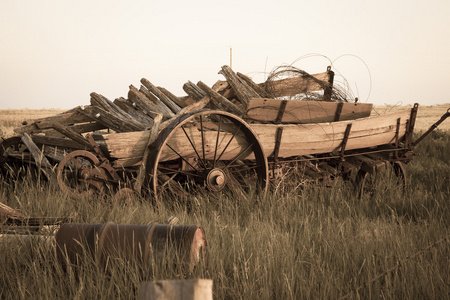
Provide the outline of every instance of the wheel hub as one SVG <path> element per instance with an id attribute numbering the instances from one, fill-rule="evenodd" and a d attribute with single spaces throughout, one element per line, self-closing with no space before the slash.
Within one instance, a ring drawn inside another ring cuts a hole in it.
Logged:
<path id="1" fill-rule="evenodd" d="M 207 175 L 206 182 L 208 189 L 212 190 L 213 191 L 219 191 L 223 189 L 225 187 L 226 183 L 226 179 L 223 170 L 219 169 L 214 169 L 210 171 L 209 171 Z"/>

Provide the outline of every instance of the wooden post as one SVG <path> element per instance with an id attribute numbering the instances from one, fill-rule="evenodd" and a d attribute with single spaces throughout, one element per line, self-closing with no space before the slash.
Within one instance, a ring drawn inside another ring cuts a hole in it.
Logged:
<path id="1" fill-rule="evenodd" d="M 153 125 L 150 130 L 150 133 L 144 152 L 141 165 L 138 174 L 134 188 L 135 191 L 139 194 L 141 191 L 145 176 L 147 172 L 146 167 L 148 157 L 150 153 L 150 146 L 156 139 L 158 135 L 160 124 L 162 120 L 162 114 L 160 114 L 156 117 L 155 117 Z"/>
<path id="2" fill-rule="evenodd" d="M 210 96 L 212 101 L 216 101 L 217 102 L 222 106 L 226 108 L 231 112 L 239 116 L 243 116 L 243 111 L 237 106 L 232 102 L 227 99 L 221 95 L 205 84 L 203 82 L 199 81 L 197 84 L 200 88 Z"/>
<path id="3" fill-rule="evenodd" d="M 165 280 L 141 282 L 140 289 L 139 300 L 213 300 L 213 295 L 212 288 L 213 284 L 213 280 L 209 279 L 192 279 L 190 280 Z"/>
<path id="4" fill-rule="evenodd" d="M 168 97 L 155 86 L 149 81 L 145 78 L 141 78 L 141 83 L 152 93 L 158 98 L 168 107 L 169 107 L 172 112 L 176 114 L 177 113 L 182 109 Z"/>

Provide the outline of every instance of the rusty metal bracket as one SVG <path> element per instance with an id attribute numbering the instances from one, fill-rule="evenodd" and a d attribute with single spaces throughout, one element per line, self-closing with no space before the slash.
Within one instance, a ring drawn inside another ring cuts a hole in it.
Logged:
<path id="1" fill-rule="evenodd" d="M 334 79 L 334 73 L 335 72 L 331 71 L 331 66 L 329 66 L 327 67 L 328 79 L 328 85 L 324 90 L 324 100 L 327 101 L 331 101 L 332 91 Z"/>
<path id="2" fill-rule="evenodd" d="M 275 123 L 277 124 L 281 123 L 281 121 L 285 112 L 285 111 L 287 104 L 287 100 L 283 100 L 280 105 L 280 107 L 278 111 L 277 118 L 276 116 Z"/>
<path id="3" fill-rule="evenodd" d="M 337 105 L 335 115 L 334 122 L 338 122 L 340 118 L 342 111 L 344 103 L 343 102 L 339 102 Z"/>
<path id="4" fill-rule="evenodd" d="M 279 151 L 281 144 L 281 140 L 283 132 L 283 127 L 279 127 L 277 128 L 276 137 L 274 153 L 274 162 L 276 163 L 278 161 L 278 157 Z"/>
<path id="5" fill-rule="evenodd" d="M 347 142 L 348 142 L 348 140 L 352 125 L 352 123 L 351 123 L 349 124 L 348 124 L 345 131 L 344 136 L 341 147 L 340 152 L 341 161 L 342 160 L 344 160 L 344 154 Z"/>

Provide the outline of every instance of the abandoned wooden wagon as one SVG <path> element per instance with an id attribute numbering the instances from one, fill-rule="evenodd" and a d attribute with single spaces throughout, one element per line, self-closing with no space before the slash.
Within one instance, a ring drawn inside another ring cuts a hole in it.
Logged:
<path id="1" fill-rule="evenodd" d="M 336 177 L 349 178 L 356 172 L 355 181 L 362 187 L 370 174 L 376 174 L 391 166 L 403 186 L 405 178 L 401 162 L 411 161 L 413 148 L 418 141 L 413 142 L 412 137 L 418 105 L 402 112 L 370 117 L 372 105 L 367 103 L 348 102 L 340 97 L 333 83 L 334 74 L 329 67 L 325 73 L 310 75 L 303 71 L 286 78 L 276 78 L 257 85 L 248 77 L 223 66 L 221 72 L 226 78 L 210 87 L 200 81 L 196 85 L 188 81 L 183 87 L 188 96 L 178 98 L 165 89 L 154 85 L 142 78 L 140 90 L 131 85 L 127 99 L 121 98 L 111 101 L 96 93 L 91 93 L 91 105 L 78 107 L 59 115 L 37 120 L 15 130 L 20 135 L 1 142 L 0 157 L 4 171 L 28 164 L 38 166 L 52 183 L 69 193 L 77 195 L 111 188 L 123 193 L 150 191 L 155 200 L 166 199 L 167 194 L 183 195 L 200 189 L 209 192 L 231 191 L 241 193 L 266 192 L 270 180 L 292 174 L 306 181 L 329 181 Z M 425 135 L 432 130 L 449 115 L 448 111 Z"/>

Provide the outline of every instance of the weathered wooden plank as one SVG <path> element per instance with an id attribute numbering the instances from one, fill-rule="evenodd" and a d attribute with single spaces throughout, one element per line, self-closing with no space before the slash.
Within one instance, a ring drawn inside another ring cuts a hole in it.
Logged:
<path id="1" fill-rule="evenodd" d="M 148 127 L 151 127 L 153 123 L 153 118 L 143 112 L 132 105 L 132 101 L 128 102 L 127 99 L 122 98 L 114 99 L 114 103 L 123 110 L 127 112 L 130 115 L 136 120 L 144 125 Z"/>
<path id="2" fill-rule="evenodd" d="M 188 81 L 183 85 L 183 89 L 194 101 L 198 101 L 202 99 L 202 98 L 206 96 L 206 93 L 196 85 L 190 81 Z"/>
<path id="3" fill-rule="evenodd" d="M 175 115 L 170 108 L 166 106 L 164 102 L 163 102 L 149 91 L 145 86 L 141 85 L 139 91 L 147 100 L 147 102 L 153 103 L 156 107 L 157 108 L 153 111 L 163 114 L 164 119 L 165 118 L 170 118 L 174 116 Z"/>
<path id="4" fill-rule="evenodd" d="M 114 115 L 109 112 L 104 110 L 99 107 L 95 106 L 90 106 L 80 110 L 81 113 L 86 115 L 100 123 L 117 132 L 127 132 L 144 130 L 145 126 L 141 124 L 139 125 L 132 123 L 127 120 L 116 115 Z"/>
<path id="5" fill-rule="evenodd" d="M 157 87 L 161 92 L 177 105 L 181 108 L 183 108 L 187 106 L 187 104 L 181 98 L 176 96 L 172 93 L 163 87 Z"/>
<path id="6" fill-rule="evenodd" d="M 32 124 L 31 124 L 13 129 L 15 133 L 21 134 L 26 133 L 30 134 L 40 132 L 44 129 L 52 128 L 53 123 L 57 122 L 63 125 L 67 125 L 79 123 L 83 123 L 92 121 L 90 118 L 78 112 L 79 106 L 74 108 L 63 113 L 57 115 L 44 118 L 35 119 Z"/>
<path id="7" fill-rule="evenodd" d="M 219 108 L 223 107 L 227 110 L 239 116 L 243 116 L 243 111 L 237 106 L 232 102 L 221 95 L 205 84 L 203 82 L 199 81 L 197 84 L 202 90 L 210 96 L 211 100 L 217 102 L 216 106 Z"/>
<path id="8" fill-rule="evenodd" d="M 251 78 L 239 72 L 236 73 L 239 78 L 246 83 L 261 97 L 266 98 L 270 98 L 270 94 L 266 91 L 259 85 L 254 82 Z"/>
<path id="9" fill-rule="evenodd" d="M 244 107 L 247 107 L 249 98 L 253 98 L 262 97 L 257 93 L 253 89 L 237 76 L 235 72 L 228 66 L 224 65 L 219 73 L 223 75 L 227 80 L 227 81 L 231 86 L 235 93 L 237 97 Z"/>
<path id="10" fill-rule="evenodd" d="M 315 123 L 330 122 L 334 121 L 337 108 L 340 104 L 337 102 L 288 100 L 261 98 L 252 98 L 249 102 L 245 118 L 252 120 L 263 122 L 275 122 L 280 108 L 283 101 L 287 102 L 281 123 L 289 123 L 300 124 Z M 370 116 L 373 104 L 369 103 L 341 103 L 342 109 L 340 116 L 340 121 L 356 119 Z"/>
<path id="11" fill-rule="evenodd" d="M 111 101 L 105 97 L 99 94 L 95 93 L 91 93 L 91 104 L 100 108 L 119 119 L 126 121 L 131 125 L 135 126 L 137 128 L 145 128 L 146 126 L 133 118 L 132 116 Z"/>
<path id="12" fill-rule="evenodd" d="M 89 148 L 91 148 L 93 147 L 82 135 L 77 133 L 70 129 L 70 127 L 66 127 L 62 125 L 59 123 L 56 122 L 53 124 L 53 128 L 67 137 Z"/>
<path id="13" fill-rule="evenodd" d="M 323 87 L 329 85 L 329 72 L 322 72 L 324 73 L 312 74 L 309 76 L 302 76 L 286 78 L 287 79 L 276 80 L 264 83 L 258 84 L 265 90 L 274 98 L 286 96 L 290 96 L 298 94 L 323 90 Z M 321 82 L 320 84 L 316 81 L 318 80 Z"/>
<path id="14" fill-rule="evenodd" d="M 169 107 L 172 112 L 176 114 L 177 113 L 181 110 L 180 106 L 179 106 L 163 93 L 154 85 L 148 80 L 145 78 L 141 78 L 141 83 L 153 94 L 168 107 Z"/>
<path id="15" fill-rule="evenodd" d="M 47 136 L 35 134 L 31 135 L 33 141 L 37 144 L 42 145 L 46 145 L 58 147 L 62 148 L 81 149 L 87 149 L 87 147 L 75 141 L 64 138 L 59 137 Z"/>

